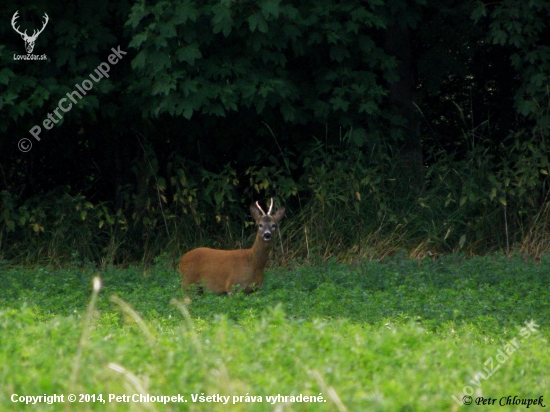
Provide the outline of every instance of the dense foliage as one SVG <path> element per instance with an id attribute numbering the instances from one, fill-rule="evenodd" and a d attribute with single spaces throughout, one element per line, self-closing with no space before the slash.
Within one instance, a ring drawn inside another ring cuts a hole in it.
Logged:
<path id="1" fill-rule="evenodd" d="M 0 12 L 2 42 L 0 46 L 0 253 L 6 258 L 57 260 L 73 255 L 106 262 L 148 259 L 169 248 L 175 254 L 200 242 L 226 247 L 248 244 L 245 213 L 250 202 L 274 196 L 290 210 L 284 247 L 285 256 L 347 256 L 384 255 L 403 247 L 418 255 L 465 248 L 474 252 L 517 247 L 538 257 L 548 244 L 548 137 L 550 125 L 548 78 L 550 70 L 550 4 L 546 1 L 460 2 L 390 1 L 241 1 L 71 2 L 67 4 L 39 1 L 19 11 L 18 25 L 29 32 L 42 26 L 44 12 L 51 20 L 36 41 L 34 54 L 47 54 L 48 61 L 17 61 L 13 56 L 24 53 L 24 42 L 8 23 L 18 9 L 16 1 L 8 0 Z M 109 72 L 84 95 L 48 130 L 43 126 L 39 142 L 28 132 L 61 107 L 61 100 L 82 86 L 96 69 L 108 63 Z M 17 145 L 25 137 L 34 147 L 24 154 Z M 116 49 L 120 58 L 114 65 L 109 57 Z"/>

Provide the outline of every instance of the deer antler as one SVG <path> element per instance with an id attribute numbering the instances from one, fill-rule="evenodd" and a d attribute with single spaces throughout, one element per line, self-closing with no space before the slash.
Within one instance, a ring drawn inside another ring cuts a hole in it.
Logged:
<path id="1" fill-rule="evenodd" d="M 273 203 L 273 198 L 271 198 L 270 206 L 268 211 L 267 214 L 264 211 L 261 207 L 258 201 L 256 203 L 257 208 L 259 209 L 263 216 L 271 216 L 271 214 L 273 207 L 274 201 Z"/>
<path id="2" fill-rule="evenodd" d="M 16 32 L 22 36 L 27 36 L 26 33 L 26 29 L 25 31 L 23 34 L 20 30 L 19 32 L 19 27 L 16 27 L 15 25 L 16 21 L 19 16 L 18 15 L 18 11 L 16 11 L 12 18 L 12 19 L 11 23 L 13 28 Z"/>
<path id="3" fill-rule="evenodd" d="M 264 217 L 265 215 L 266 217 L 266 214 L 262 208 L 261 207 L 258 201 L 255 202 L 257 203 L 255 203 L 257 207 Z"/>
<path id="4" fill-rule="evenodd" d="M 30 37 L 34 40 L 36 40 L 36 39 L 40 33 L 44 30 L 49 20 L 49 15 L 48 17 L 47 13 L 44 13 L 45 20 L 42 27 L 39 31 L 34 30 L 33 33 L 34 34 Z"/>

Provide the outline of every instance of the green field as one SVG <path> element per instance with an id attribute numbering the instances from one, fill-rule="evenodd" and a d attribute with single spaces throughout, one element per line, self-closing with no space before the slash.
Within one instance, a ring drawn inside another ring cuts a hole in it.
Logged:
<path id="1" fill-rule="evenodd" d="M 419 261 L 397 258 L 383 262 L 366 261 L 352 266 L 329 261 L 315 265 L 300 264 L 268 270 L 263 291 L 250 295 L 217 296 L 209 294 L 187 298 L 180 289 L 178 274 L 162 259 L 154 267 L 98 268 L 77 266 L 61 269 L 45 267 L 27 268 L 0 266 L 2 285 L 0 292 L 0 411 L 13 410 L 278 411 L 385 411 L 526 410 L 526 405 L 499 405 L 515 398 L 550 404 L 550 359 L 548 323 L 550 316 L 550 259 L 544 256 L 540 263 L 496 256 L 472 258 L 452 254 L 434 261 Z M 92 298 L 92 278 L 99 276 L 103 284 L 97 299 Z M 177 402 L 135 402 L 141 398 L 157 401 L 170 396 Z M 472 395 L 473 406 L 460 406 L 465 395 Z M 63 395 L 63 403 L 47 403 L 53 395 Z M 68 401 L 70 393 L 78 396 L 74 404 Z M 537 404 L 527 410 L 547 410 Z M 497 399 L 493 405 L 475 405 Z M 24 406 L 25 399 L 37 404 Z"/>

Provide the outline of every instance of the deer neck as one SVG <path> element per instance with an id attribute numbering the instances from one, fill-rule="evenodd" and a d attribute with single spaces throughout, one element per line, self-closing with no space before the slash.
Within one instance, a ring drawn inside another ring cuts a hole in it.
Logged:
<path id="1" fill-rule="evenodd" d="M 262 240 L 261 236 L 258 232 L 254 244 L 250 250 L 250 256 L 253 264 L 255 268 L 263 269 L 266 266 L 268 259 L 272 246 L 273 239 L 267 242 Z"/>

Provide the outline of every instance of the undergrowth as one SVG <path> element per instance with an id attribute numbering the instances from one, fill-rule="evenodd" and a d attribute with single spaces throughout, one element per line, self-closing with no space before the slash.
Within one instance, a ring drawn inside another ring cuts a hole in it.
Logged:
<path id="1" fill-rule="evenodd" d="M 274 196 L 278 206 L 285 205 L 287 212 L 281 224 L 281 240 L 277 242 L 275 257 L 281 264 L 297 258 L 309 260 L 319 256 L 325 259 L 333 257 L 349 262 L 367 258 L 385 258 L 404 248 L 411 257 L 420 258 L 459 251 L 470 254 L 485 254 L 500 250 L 508 254 L 517 251 L 537 258 L 548 251 L 550 211 L 547 185 L 550 168 L 543 142 L 517 137 L 508 143 L 509 149 L 483 146 L 483 139 L 460 155 L 451 155 L 441 150 L 432 150 L 426 154 L 423 181 L 412 185 L 410 180 L 403 177 L 399 157 L 392 154 L 390 148 L 374 141 L 368 148 L 356 149 L 347 137 L 342 140 L 341 147 L 329 147 L 319 144 L 300 154 L 281 152 L 277 157 L 267 153 L 258 157 L 254 166 L 241 171 L 229 163 L 215 173 L 175 155 L 170 162 L 160 165 L 151 149 L 143 155 L 148 161 L 135 161 L 139 189 L 121 188 L 119 207 L 108 201 L 92 202 L 85 193 L 72 193 L 66 188 L 24 199 L 7 190 L 0 191 L 0 258 L 23 263 L 60 264 L 78 261 L 97 263 L 102 266 L 140 261 L 147 264 L 165 252 L 173 259 L 197 245 L 226 249 L 249 247 L 253 241 L 252 219 L 248 214 L 248 206 L 257 200 L 264 202 Z"/>

